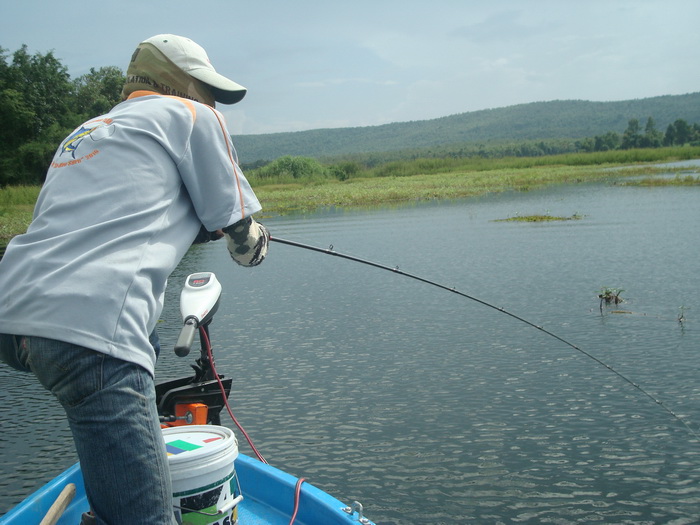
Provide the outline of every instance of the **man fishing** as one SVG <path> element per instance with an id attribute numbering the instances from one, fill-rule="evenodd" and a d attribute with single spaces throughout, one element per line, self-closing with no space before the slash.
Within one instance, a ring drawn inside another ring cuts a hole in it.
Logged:
<path id="1" fill-rule="evenodd" d="M 223 117 L 215 108 L 215 103 L 235 104 L 245 96 L 247 89 L 216 72 L 203 48 L 185 37 L 159 34 L 140 43 L 130 60 L 122 101 L 108 113 L 83 123 L 58 147 L 37 202 L 32 223 L 26 233 L 12 239 L 0 264 L 0 358 L 12 367 L 35 374 L 43 386 L 50 390 L 64 407 L 74 439 L 93 516 L 84 516 L 84 523 L 131 525 L 137 523 L 161 524 L 174 522 L 170 476 L 155 400 L 154 371 L 157 355 L 154 329 L 162 310 L 167 278 L 193 243 L 225 238 L 232 259 L 243 266 L 257 266 L 266 256 L 269 238 L 267 230 L 251 216 L 262 208 L 241 170 Z"/>

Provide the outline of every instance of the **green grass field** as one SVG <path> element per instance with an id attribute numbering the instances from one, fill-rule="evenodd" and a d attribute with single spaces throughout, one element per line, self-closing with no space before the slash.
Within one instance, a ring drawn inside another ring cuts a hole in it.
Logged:
<path id="1" fill-rule="evenodd" d="M 344 181 L 335 178 L 303 177 L 290 181 L 289 178 L 256 180 L 255 172 L 251 172 L 251 182 L 263 206 L 263 217 L 300 212 L 306 213 L 329 207 L 373 207 L 430 200 L 458 199 L 504 191 L 525 191 L 553 184 L 569 184 L 604 179 L 636 177 L 626 183 L 651 186 L 668 185 L 699 185 L 700 179 L 697 168 L 694 175 L 685 170 L 675 177 L 654 177 L 655 173 L 668 173 L 668 169 L 656 167 L 654 163 L 700 158 L 700 147 L 687 147 L 644 150 L 613 151 L 605 153 L 575 154 L 528 158 L 480 159 L 424 159 L 390 164 L 361 171 Z M 11 237 L 25 231 L 31 219 L 33 207 L 40 188 L 35 186 L 0 188 L 0 245 L 6 244 Z"/>

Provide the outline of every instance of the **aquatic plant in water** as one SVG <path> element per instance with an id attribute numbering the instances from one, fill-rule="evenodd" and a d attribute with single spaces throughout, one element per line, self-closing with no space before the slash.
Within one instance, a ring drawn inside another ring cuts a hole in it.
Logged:
<path id="1" fill-rule="evenodd" d="M 547 214 L 543 215 L 536 214 L 536 215 L 517 216 L 504 219 L 498 219 L 494 222 L 539 222 L 560 221 L 579 220 L 584 217 L 576 212 L 575 214 L 569 217 L 557 216 L 552 216 Z"/>
<path id="2" fill-rule="evenodd" d="M 616 305 L 624 302 L 620 295 L 624 290 L 616 288 L 612 288 L 604 287 L 599 291 L 598 296 L 600 300 L 600 306 L 601 310 L 604 302 L 607 304 L 614 304 Z"/>

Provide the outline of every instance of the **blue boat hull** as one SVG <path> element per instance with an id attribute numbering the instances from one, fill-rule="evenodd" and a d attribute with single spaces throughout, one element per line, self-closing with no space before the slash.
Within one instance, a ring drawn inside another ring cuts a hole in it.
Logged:
<path id="1" fill-rule="evenodd" d="M 294 509 L 294 495 L 297 478 L 243 454 L 239 454 L 235 462 L 236 473 L 239 479 L 244 498 L 238 507 L 238 517 L 240 525 L 269 525 L 288 524 Z M 83 512 L 87 511 L 89 507 L 85 494 L 84 484 L 79 464 L 75 464 L 30 496 L 0 519 L 1 525 L 38 525 L 66 485 L 72 482 L 76 487 L 76 494 L 58 521 L 56 525 L 77 525 Z M 358 524 L 358 513 L 351 514 L 347 512 L 347 505 L 308 483 L 303 483 L 301 491 L 301 497 L 295 524 L 302 525 L 343 525 Z M 371 521 L 365 520 L 363 524 L 371 525 Z"/>

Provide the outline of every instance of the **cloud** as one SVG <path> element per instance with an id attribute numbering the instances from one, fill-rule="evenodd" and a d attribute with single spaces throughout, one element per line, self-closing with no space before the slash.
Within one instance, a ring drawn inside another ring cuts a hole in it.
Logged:
<path id="1" fill-rule="evenodd" d="M 94 19 L 109 19 L 114 31 L 104 31 L 96 38 L 78 38 L 73 28 L 74 13 L 42 0 L 8 2 L 0 19 L 1 46 L 15 51 L 24 42 L 33 51 L 51 51 L 66 64 L 72 77 L 86 73 L 90 67 L 113 65 L 124 68 L 135 45 L 144 38 L 162 32 L 181 33 L 205 46 L 217 70 L 246 86 L 250 92 L 237 107 L 223 109 L 242 133 L 255 133 L 337 126 L 360 126 L 437 117 L 461 112 L 542 100 L 564 99 L 615 100 L 691 92 L 700 90 L 700 72 L 696 66 L 700 35 L 696 27 L 700 14 L 700 2 L 693 0 L 588 0 L 581 2 L 554 0 L 432 0 L 356 0 L 348 3 L 317 0 L 242 2 L 214 0 L 185 16 L 169 2 L 126 0 L 126 9 L 117 11 L 108 3 L 92 3 L 90 12 Z M 134 18 L 135 9 L 145 14 Z"/>

